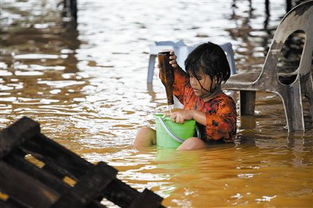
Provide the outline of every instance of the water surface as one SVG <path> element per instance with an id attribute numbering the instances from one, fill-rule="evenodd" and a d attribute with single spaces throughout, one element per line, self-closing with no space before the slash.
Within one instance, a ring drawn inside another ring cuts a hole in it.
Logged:
<path id="1" fill-rule="evenodd" d="M 175 1 L 157 0 L 153 1 L 135 0 L 84 0 L 78 1 L 78 18 L 77 25 L 61 15 L 62 7 L 52 0 L 0 0 L 1 8 L 0 33 L 0 128 L 4 128 L 22 116 L 27 116 L 41 123 L 42 133 L 59 142 L 91 162 L 105 161 L 119 170 L 118 178 L 141 191 L 145 188 L 149 188 L 165 198 L 164 205 L 170 207 L 310 207 L 313 203 L 313 130 L 288 136 L 282 104 L 278 97 L 269 93 L 257 93 L 256 118 L 245 118 L 245 126 L 240 126 L 239 121 L 238 136 L 235 147 L 222 146 L 214 147 L 208 150 L 181 152 L 151 148 L 139 152 L 131 146 L 137 129 L 145 125 L 153 126 L 152 113 L 166 105 L 165 90 L 155 74 L 152 90 L 146 86 L 149 45 L 156 40 L 183 40 L 188 44 L 210 41 L 221 43 L 229 41 L 233 44 L 238 71 L 256 70 L 260 69 L 274 30 L 285 12 L 285 1 L 271 1 L 271 16 L 266 17 L 264 1 L 254 0 L 251 8 L 248 1 Z M 104 201 L 109 207 L 115 207 L 112 203 Z"/>

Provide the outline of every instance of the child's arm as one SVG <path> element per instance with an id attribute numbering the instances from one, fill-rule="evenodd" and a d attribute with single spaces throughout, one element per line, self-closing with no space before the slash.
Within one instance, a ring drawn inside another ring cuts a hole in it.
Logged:
<path id="1" fill-rule="evenodd" d="M 182 123 L 186 120 L 194 119 L 195 120 L 206 127 L 206 134 L 209 139 L 217 140 L 224 139 L 224 141 L 232 139 L 236 132 L 236 107 L 234 102 L 230 99 L 219 100 L 212 105 L 211 104 L 212 109 L 207 112 L 202 112 L 195 110 L 179 110 L 171 113 L 170 117 L 174 121 L 178 123 Z"/>
<path id="2" fill-rule="evenodd" d="M 179 109 L 174 112 L 172 112 L 170 116 L 172 120 L 176 122 L 177 123 L 182 123 L 186 120 L 190 120 L 192 119 L 196 121 L 196 122 L 201 124 L 205 126 L 206 124 L 206 114 L 200 111 L 196 110 L 189 110 Z"/>

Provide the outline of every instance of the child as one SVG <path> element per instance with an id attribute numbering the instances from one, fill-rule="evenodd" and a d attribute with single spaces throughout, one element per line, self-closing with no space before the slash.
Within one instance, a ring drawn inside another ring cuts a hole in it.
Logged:
<path id="1" fill-rule="evenodd" d="M 181 150 L 188 150 L 205 148 L 212 144 L 227 143 L 233 142 L 236 132 L 236 108 L 235 103 L 232 98 L 223 93 L 221 89 L 221 82 L 226 82 L 230 75 L 230 69 L 224 51 L 217 45 L 210 42 L 200 45 L 191 52 L 185 61 L 185 66 L 187 73 L 182 70 L 177 64 L 175 53 L 171 51 L 170 62 L 174 69 L 174 94 L 184 106 L 184 108 L 171 113 L 170 118 L 175 122 L 182 123 L 186 120 L 194 119 L 196 121 L 201 133 L 201 138 L 193 137 L 187 139 L 176 149 Z M 138 131 L 133 145 L 138 148 L 154 145 L 156 140 L 156 131 L 150 128 L 146 127 Z"/>

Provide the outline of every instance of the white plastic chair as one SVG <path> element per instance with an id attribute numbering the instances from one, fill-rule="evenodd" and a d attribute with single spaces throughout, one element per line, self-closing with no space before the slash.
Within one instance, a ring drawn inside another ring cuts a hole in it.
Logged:
<path id="1" fill-rule="evenodd" d="M 177 62 L 179 66 L 183 69 L 184 69 L 184 62 L 190 52 L 200 44 L 195 45 L 191 46 L 188 46 L 181 40 L 177 42 L 169 41 L 155 41 L 153 44 L 149 45 L 150 51 L 148 70 L 147 79 L 147 84 L 152 83 L 153 79 L 155 64 L 156 57 L 158 53 L 158 52 L 166 50 L 174 50 L 177 57 Z M 234 54 L 231 43 L 228 42 L 223 44 L 219 45 L 225 52 L 231 70 L 231 74 L 235 74 L 236 70 L 234 58 Z"/>
<path id="2" fill-rule="evenodd" d="M 240 91 L 240 115 L 254 115 L 256 91 L 264 91 L 278 94 L 282 101 L 284 107 L 288 130 L 289 132 L 296 131 L 305 131 L 304 113 L 303 106 L 302 97 L 306 97 L 309 101 L 310 107 L 311 120 L 313 121 L 313 88 L 312 69 L 313 37 L 313 1 L 307 1 L 295 7 L 284 16 L 277 28 L 274 35 L 270 48 L 268 52 L 261 72 L 247 72 L 234 75 L 230 77 L 228 81 L 224 84 L 223 88 L 233 90 Z M 296 31 L 302 31 L 305 35 L 305 42 L 301 57 L 300 63 L 297 69 L 292 73 L 283 75 L 279 72 L 278 63 L 279 56 L 282 52 L 282 48 L 288 37 Z M 293 76 L 296 78 L 290 83 L 281 81 L 281 78 L 288 78 Z"/>

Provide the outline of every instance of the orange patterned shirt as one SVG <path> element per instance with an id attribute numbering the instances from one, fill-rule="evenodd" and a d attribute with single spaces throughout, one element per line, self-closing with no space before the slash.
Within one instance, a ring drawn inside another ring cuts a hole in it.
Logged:
<path id="1" fill-rule="evenodd" d="M 189 110 L 197 110 L 205 113 L 206 117 L 206 125 L 197 124 L 200 130 L 201 135 L 201 139 L 208 143 L 216 143 L 233 142 L 234 138 L 236 134 L 236 120 L 237 116 L 235 103 L 233 99 L 222 92 L 215 95 L 206 102 L 201 98 L 195 95 L 193 90 L 190 85 L 188 76 L 183 70 L 179 69 L 175 69 L 174 76 L 175 76 L 174 87 L 174 94 L 184 106 L 184 109 Z"/>

